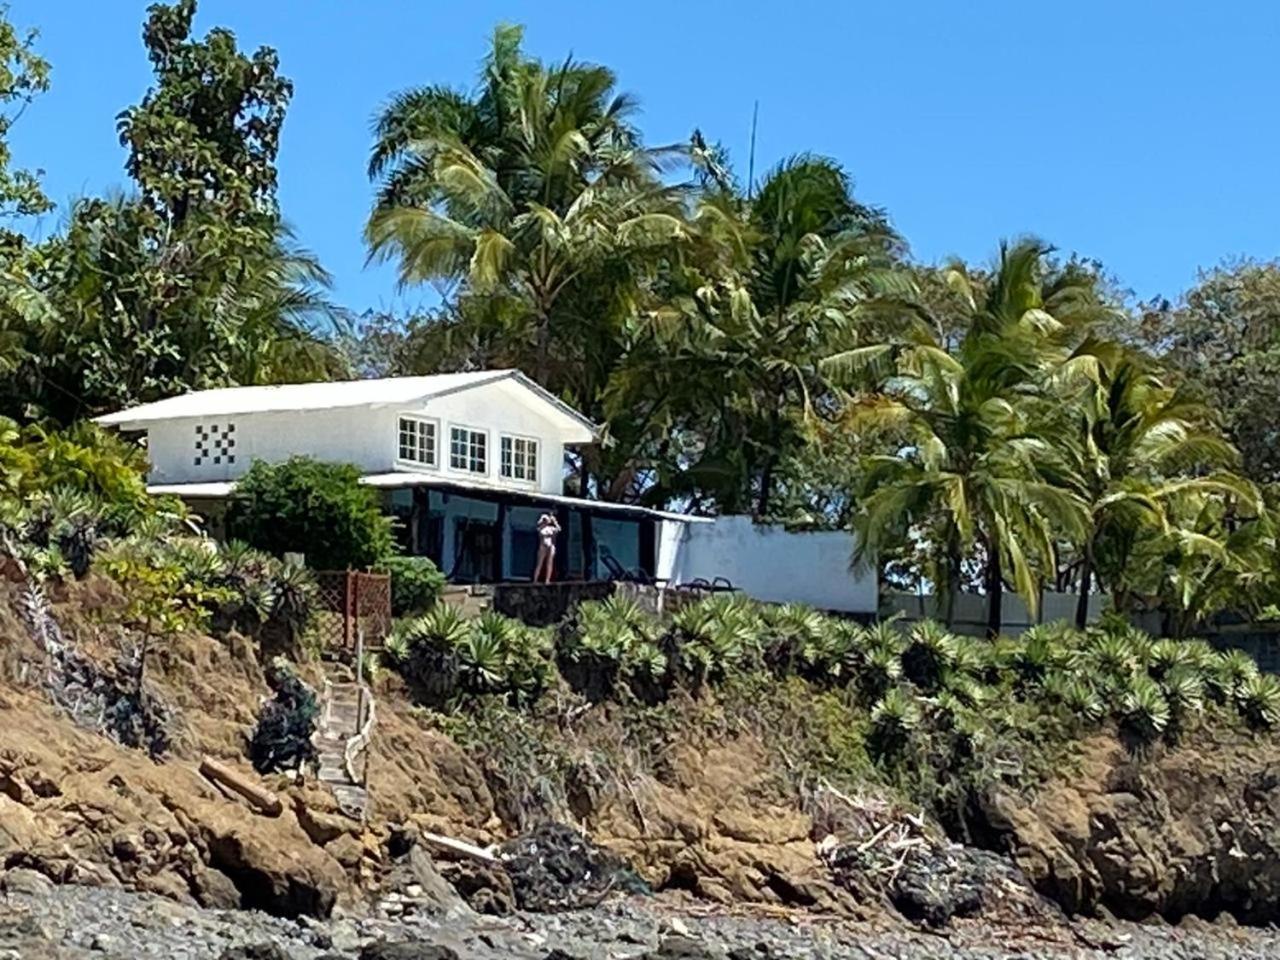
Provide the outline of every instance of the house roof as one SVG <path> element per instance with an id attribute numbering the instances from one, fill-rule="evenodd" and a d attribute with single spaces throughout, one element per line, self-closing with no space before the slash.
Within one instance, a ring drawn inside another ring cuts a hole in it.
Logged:
<path id="1" fill-rule="evenodd" d="M 586 430 L 591 435 L 580 442 L 586 442 L 599 436 L 599 426 L 517 370 L 508 369 L 436 375 L 225 388 L 197 391 L 126 409 L 96 418 L 99 424 L 127 429 L 143 429 L 153 423 L 172 420 L 271 412 L 293 412 L 365 406 L 393 406 L 418 402 L 501 381 L 512 381 L 527 389 L 563 417 Z"/>
<path id="2" fill-rule="evenodd" d="M 403 471 L 362 476 L 361 483 L 380 489 L 393 489 L 419 486 L 447 488 L 478 493 L 501 495 L 514 499 L 542 503 L 554 503 L 622 515 L 643 516 L 689 523 L 711 523 L 712 518 L 666 511 L 629 504 L 592 500 L 564 495 L 549 494 L 531 490 L 522 490 L 479 481 L 441 477 L 420 472 Z M 192 499 L 224 499 L 233 495 L 235 487 L 235 481 L 213 481 L 188 483 L 154 484 L 147 486 L 148 493 L 158 496 L 169 495 Z"/>

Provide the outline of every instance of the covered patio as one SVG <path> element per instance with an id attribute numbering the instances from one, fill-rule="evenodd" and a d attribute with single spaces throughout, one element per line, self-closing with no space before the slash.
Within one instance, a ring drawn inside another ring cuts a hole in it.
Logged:
<path id="1" fill-rule="evenodd" d="M 537 557 L 537 520 L 545 511 L 555 513 L 561 527 L 556 554 L 555 580 L 582 582 L 614 580 L 654 581 L 659 576 L 659 554 L 663 522 L 682 523 L 700 519 L 641 507 L 533 492 L 523 493 L 476 482 L 402 472 L 364 477 L 364 482 L 383 491 L 387 512 L 396 518 L 401 547 L 406 553 L 430 557 L 453 583 L 515 583 L 531 581 Z"/>

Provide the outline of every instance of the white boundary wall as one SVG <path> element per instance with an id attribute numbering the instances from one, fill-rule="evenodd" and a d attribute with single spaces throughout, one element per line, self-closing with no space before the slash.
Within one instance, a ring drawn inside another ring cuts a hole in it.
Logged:
<path id="1" fill-rule="evenodd" d="M 878 611 L 878 585 L 874 571 L 854 573 L 850 567 L 855 541 L 850 533 L 837 531 L 789 532 L 780 526 L 756 524 L 748 516 L 720 516 L 712 524 L 663 521 L 659 532 L 657 576 L 678 584 L 701 578 L 709 581 L 722 576 L 751 598 L 772 602 L 798 602 L 826 610 L 873 615 Z"/>
<path id="2" fill-rule="evenodd" d="M 1002 633 L 1016 636 L 1035 624 L 1059 621 L 1074 623 L 1077 595 L 1044 590 L 1041 596 L 1038 617 L 1033 617 L 1022 598 L 1007 590 L 1002 598 Z M 943 605 L 935 596 L 904 593 L 884 593 L 881 614 L 887 617 L 897 613 L 907 621 L 941 618 Z M 986 597 L 982 595 L 964 593 L 957 595 L 953 628 L 957 633 L 972 634 L 984 634 L 986 630 Z M 1094 622 L 1100 615 L 1108 599 L 1105 595 L 1095 594 L 1090 596 L 1088 619 Z"/>

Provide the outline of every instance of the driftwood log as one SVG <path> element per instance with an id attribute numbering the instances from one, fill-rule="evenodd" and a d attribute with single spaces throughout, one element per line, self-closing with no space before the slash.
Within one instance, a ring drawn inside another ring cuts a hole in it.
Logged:
<path id="1" fill-rule="evenodd" d="M 493 864 L 498 862 L 497 856 L 491 851 L 460 840 L 424 831 L 420 835 L 424 844 L 442 855 L 468 858 L 486 864 Z"/>
<path id="2" fill-rule="evenodd" d="M 247 801 L 255 810 L 269 817 L 277 817 L 283 812 L 283 803 L 277 795 L 232 769 L 206 755 L 202 761 L 199 768 L 201 774 L 217 785 L 233 792 Z"/>

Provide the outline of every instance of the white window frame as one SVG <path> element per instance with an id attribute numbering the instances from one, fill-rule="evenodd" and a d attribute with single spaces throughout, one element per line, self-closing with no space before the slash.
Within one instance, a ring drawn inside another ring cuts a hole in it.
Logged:
<path id="1" fill-rule="evenodd" d="M 501 433 L 500 438 L 498 456 L 499 475 L 502 479 L 521 484 L 536 486 L 540 479 L 540 468 L 541 440 L 537 437 L 519 434 L 507 433 Z M 532 457 L 527 461 L 532 468 L 532 476 L 519 477 L 515 475 L 515 444 L 517 440 L 532 445 Z M 503 446 L 510 440 L 512 454 L 511 461 L 513 473 L 507 473 L 504 461 L 504 453 Z"/>
<path id="2" fill-rule="evenodd" d="M 490 430 L 461 423 L 449 423 L 449 438 L 448 467 L 451 472 L 473 476 L 488 476 L 492 448 Z M 470 462 L 471 435 L 480 435 L 484 437 L 484 470 L 474 470 L 466 466 L 455 466 L 453 458 L 453 437 L 454 431 L 464 431 L 469 434 L 467 441 L 468 450 L 466 463 Z"/>
<path id="3" fill-rule="evenodd" d="M 440 465 L 442 440 L 440 421 L 436 418 L 429 417 L 412 414 L 398 414 L 395 435 L 395 452 L 397 464 L 417 469 L 438 470 Z M 410 458 L 406 458 L 402 455 L 401 432 L 401 426 L 403 421 L 408 421 L 428 425 L 433 428 L 432 460 L 429 462 Z"/>

